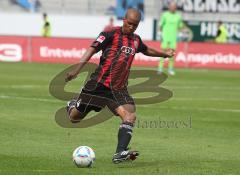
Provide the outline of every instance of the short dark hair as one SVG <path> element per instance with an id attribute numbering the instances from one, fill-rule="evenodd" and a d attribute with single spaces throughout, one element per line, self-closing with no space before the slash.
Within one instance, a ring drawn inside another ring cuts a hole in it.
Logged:
<path id="1" fill-rule="evenodd" d="M 127 10 L 127 11 L 125 15 L 125 18 L 127 18 L 129 13 L 134 12 L 138 14 L 138 18 L 140 19 L 138 19 L 140 22 L 141 18 L 141 13 L 138 9 L 134 8 L 130 8 L 128 9 Z"/>

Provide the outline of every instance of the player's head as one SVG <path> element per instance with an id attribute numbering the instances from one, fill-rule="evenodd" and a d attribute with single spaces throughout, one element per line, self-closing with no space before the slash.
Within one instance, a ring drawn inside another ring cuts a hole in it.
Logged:
<path id="1" fill-rule="evenodd" d="M 177 10 L 177 5 L 173 0 L 171 3 L 170 1 L 169 7 L 169 11 L 173 13 Z"/>
<path id="2" fill-rule="evenodd" d="M 222 25 L 223 24 L 222 21 L 218 21 L 218 27 Z"/>
<path id="3" fill-rule="evenodd" d="M 136 9 L 128 9 L 123 20 L 123 32 L 127 34 L 131 34 L 134 33 L 137 28 L 139 23 L 141 19 L 141 13 Z"/>
<path id="4" fill-rule="evenodd" d="M 114 18 L 112 16 L 109 20 L 109 23 L 113 25 L 114 21 Z"/>
<path id="5" fill-rule="evenodd" d="M 47 18 L 47 13 L 43 13 L 43 19 L 46 20 Z"/>

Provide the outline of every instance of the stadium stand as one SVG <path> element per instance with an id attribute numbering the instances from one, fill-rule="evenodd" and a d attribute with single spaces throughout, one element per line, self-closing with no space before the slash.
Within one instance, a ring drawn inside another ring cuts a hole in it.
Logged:
<path id="1" fill-rule="evenodd" d="M 36 11 L 40 12 L 45 12 L 57 14 L 77 14 L 84 15 L 102 15 L 111 14 L 116 4 L 116 0 L 39 0 L 41 7 Z M 184 13 L 183 11 L 182 15 L 185 20 L 193 20 L 193 21 L 197 20 L 201 21 L 202 20 L 210 19 L 214 21 L 219 21 L 220 19 L 224 19 L 230 22 L 239 22 L 239 14 L 233 14 L 223 13 L 225 14 L 217 13 L 201 13 L 201 16 L 197 13 Z M 0 0 L 0 12 L 27 12 L 23 7 L 27 7 L 25 0 Z M 144 6 L 145 16 L 152 17 L 158 19 L 162 11 L 161 11 L 163 3 L 158 0 L 145 0 Z M 26 5 L 16 6 L 12 1 L 22 2 Z"/>
<path id="2" fill-rule="evenodd" d="M 116 3 L 116 0 L 100 0 L 102 1 L 96 0 L 50 0 L 52 1 L 46 0 L 40 0 L 41 6 L 42 7 L 38 10 L 41 12 L 45 12 L 63 14 L 97 14 L 101 15 L 108 14 L 109 12 L 109 8 L 112 11 Z M 5 1 L 0 1 L 0 10 L 3 12 L 27 12 L 21 6 L 26 8 L 29 8 L 27 2 L 27 0 L 15 0 L 17 2 L 21 2 L 22 5 L 20 6 L 16 6 L 16 3 L 13 3 L 14 0 L 7 0 Z M 148 3 L 145 3 L 145 14 L 148 16 L 157 16 L 159 11 L 157 7 L 160 7 L 161 3 L 158 2 L 160 1 L 154 0 L 148 0 Z"/>

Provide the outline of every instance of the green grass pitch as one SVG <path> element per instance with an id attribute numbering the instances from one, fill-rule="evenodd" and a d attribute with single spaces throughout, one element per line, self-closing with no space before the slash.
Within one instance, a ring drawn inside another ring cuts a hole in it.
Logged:
<path id="1" fill-rule="evenodd" d="M 119 174 L 132 175 L 140 174 L 148 175 L 240 175 L 240 71 L 178 69 L 176 76 L 170 77 L 161 85 L 174 93 L 173 97 L 167 101 L 157 104 L 137 106 L 137 113 L 138 119 L 131 144 L 132 148 L 140 151 L 141 155 L 137 160 L 131 163 L 117 164 L 112 164 L 111 159 L 116 147 L 116 137 L 120 121 L 119 118 L 114 117 L 103 123 L 89 128 L 79 129 L 63 128 L 56 124 L 54 117 L 56 110 L 66 105 L 66 101 L 61 101 L 51 96 L 48 91 L 49 83 L 54 76 L 69 66 L 60 64 L 12 63 L 6 63 L 0 62 L 0 175 L 35 175 L 39 174 L 48 175 L 78 175 L 88 174 L 111 175 Z M 93 168 L 87 169 L 76 168 L 71 159 L 73 150 L 80 145 L 86 145 L 91 147 L 95 150 L 96 158 Z M 168 127 L 164 125 L 156 127 L 151 126 L 150 121 L 159 121 L 171 123 L 182 121 L 183 125 L 177 128 L 172 125 Z M 81 87 L 80 78 L 69 83 L 66 89 L 77 93 Z"/>

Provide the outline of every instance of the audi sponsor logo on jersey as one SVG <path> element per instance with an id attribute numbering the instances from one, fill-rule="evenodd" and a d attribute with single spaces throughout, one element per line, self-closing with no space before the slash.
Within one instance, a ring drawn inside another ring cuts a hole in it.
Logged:
<path id="1" fill-rule="evenodd" d="M 21 61 L 23 56 L 22 57 L 23 53 L 22 55 L 22 49 L 20 45 L 16 44 L 0 44 L 0 61 L 4 61 L 15 62 Z"/>
<path id="2" fill-rule="evenodd" d="M 122 46 L 121 49 L 121 51 L 127 54 L 135 55 L 135 49 L 131 48 L 132 47 Z"/>

